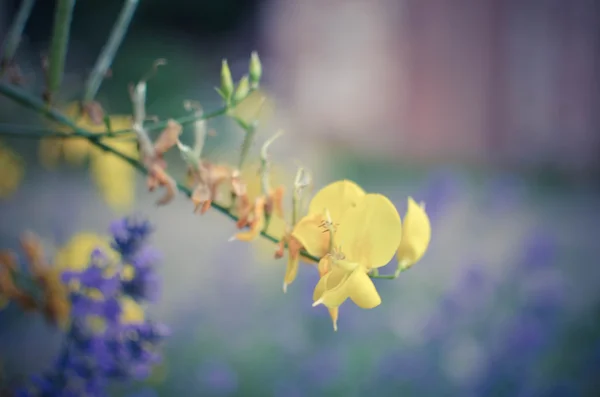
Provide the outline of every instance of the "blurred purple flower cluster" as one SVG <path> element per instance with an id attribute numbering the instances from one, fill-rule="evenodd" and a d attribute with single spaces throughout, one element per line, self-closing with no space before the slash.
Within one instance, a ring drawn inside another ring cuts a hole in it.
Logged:
<path id="1" fill-rule="evenodd" d="M 111 381 L 143 380 L 149 376 L 153 365 L 160 361 L 160 343 L 169 333 L 167 327 L 147 319 L 140 305 L 133 303 L 134 314 L 127 313 L 126 301 L 141 303 L 154 300 L 157 280 L 154 270 L 158 256 L 147 243 L 152 230 L 148 222 L 126 218 L 112 223 L 111 232 L 113 239 L 112 247 L 121 255 L 119 263 L 112 262 L 106 254 L 97 248 L 92 254 L 89 265 L 82 271 L 65 271 L 62 275 L 63 281 L 71 287 L 70 299 L 72 307 L 70 326 L 66 334 L 63 347 L 53 369 L 44 375 L 34 377 L 30 388 L 17 391 L 16 396 L 62 397 L 87 395 L 108 396 L 107 387 Z M 128 276 L 124 270 L 128 266 L 133 268 Z"/>

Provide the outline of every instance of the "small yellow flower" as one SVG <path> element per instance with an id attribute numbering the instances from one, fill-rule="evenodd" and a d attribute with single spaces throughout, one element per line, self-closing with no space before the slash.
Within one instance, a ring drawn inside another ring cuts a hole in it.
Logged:
<path id="1" fill-rule="evenodd" d="M 331 254 L 331 269 L 320 280 L 315 288 L 313 299 L 313 307 L 322 304 L 329 308 L 338 308 L 343 302 L 349 298 L 359 307 L 367 309 L 373 308 L 381 304 L 381 299 L 373 283 L 368 275 L 369 271 L 386 265 L 392 258 L 396 252 L 401 238 L 402 230 L 400 217 L 394 205 L 385 196 L 377 194 L 367 194 L 355 208 L 350 209 L 342 215 L 335 236 L 336 243 L 341 249 Z"/>
<path id="2" fill-rule="evenodd" d="M 326 221 L 325 214 L 327 210 L 334 225 L 338 223 L 345 212 L 354 207 L 366 196 L 364 190 L 354 182 L 347 180 L 341 180 L 330 184 L 321 189 L 313 198 L 310 203 L 307 215 L 295 225 L 288 239 L 288 262 L 284 279 L 284 289 L 296 279 L 300 254 L 302 248 L 312 255 L 321 258 L 327 255 L 330 249 L 330 234 L 323 231 L 323 222 Z"/>
<path id="3" fill-rule="evenodd" d="M 274 112 L 274 101 L 270 96 L 261 89 L 258 89 L 253 91 L 232 109 L 230 113 L 232 117 L 236 118 L 247 124 L 250 124 L 256 121 L 261 125 L 268 123 L 273 118 Z"/>
<path id="4" fill-rule="evenodd" d="M 23 178 L 24 174 L 24 162 L 21 157 L 8 147 L 0 142 L 0 168 L 2 171 L 0 175 L 0 198 L 8 197 L 17 189 Z"/>
<path id="5" fill-rule="evenodd" d="M 121 323 L 126 324 L 140 324 L 144 322 L 145 317 L 145 313 L 143 308 L 136 302 L 132 298 L 126 297 L 120 298 L 121 310 L 122 310 L 120 318 Z"/>
<path id="6" fill-rule="evenodd" d="M 429 218 L 425 210 L 424 204 L 417 204 L 412 197 L 409 197 L 407 210 L 404 218 L 404 222 L 402 232 L 402 236 L 397 255 L 399 263 L 399 269 L 404 270 L 408 269 L 421 259 L 428 247 L 431 239 L 431 226 Z"/>
<path id="7" fill-rule="evenodd" d="M 113 154 L 104 152 L 93 145 L 85 138 L 71 138 L 67 139 L 42 139 L 40 143 L 40 158 L 43 165 L 49 168 L 55 167 L 62 157 L 69 163 L 75 165 L 82 165 L 89 157 L 91 174 L 103 198 L 109 206 L 117 210 L 126 210 L 133 203 L 135 186 L 135 169 Z M 78 127 L 92 133 L 101 133 L 106 132 L 106 126 L 102 123 L 94 123 L 87 113 L 81 115 L 79 103 L 74 102 L 65 107 L 64 114 L 75 121 Z M 133 158 L 137 158 L 138 154 L 136 142 L 125 138 L 105 138 L 101 140 L 108 145 Z M 112 130 L 117 131 L 131 128 L 132 121 L 130 116 L 122 115 L 115 115 L 109 117 Z M 63 126 L 56 126 L 57 130 L 68 133 L 73 131 Z"/>
<path id="8" fill-rule="evenodd" d="M 97 248 L 101 249 L 111 260 L 117 261 L 118 255 L 110 246 L 108 238 L 101 236 L 91 232 L 82 232 L 73 236 L 56 254 L 54 260 L 55 267 L 61 271 L 68 270 L 80 271 L 85 269 L 89 265 L 92 252 Z"/>

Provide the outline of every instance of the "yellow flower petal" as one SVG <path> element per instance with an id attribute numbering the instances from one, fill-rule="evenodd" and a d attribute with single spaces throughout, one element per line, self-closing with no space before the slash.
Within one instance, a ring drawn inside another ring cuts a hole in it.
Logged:
<path id="1" fill-rule="evenodd" d="M 91 253 L 94 249 L 99 248 L 111 259 L 118 260 L 118 255 L 110 246 L 108 240 L 94 233 L 85 232 L 74 235 L 69 242 L 58 251 L 54 259 L 55 268 L 62 270 L 83 270 L 89 265 Z"/>
<path id="2" fill-rule="evenodd" d="M 330 256 L 325 256 L 323 257 L 322 257 L 318 264 L 318 269 L 320 277 L 322 277 L 331 270 L 332 265 Z"/>
<path id="3" fill-rule="evenodd" d="M 341 180 L 330 184 L 321 189 L 313 198 L 310 203 L 308 213 L 311 214 L 323 214 L 326 208 L 329 212 L 331 219 L 337 223 L 345 211 L 356 206 L 359 201 L 365 196 L 364 190 L 354 182 L 347 180 Z"/>
<path id="4" fill-rule="evenodd" d="M 338 329 L 338 324 L 337 326 L 339 314 L 339 308 L 337 307 L 335 308 L 328 308 L 329 313 L 332 320 L 334 331 L 337 331 Z"/>
<path id="5" fill-rule="evenodd" d="M 348 280 L 350 292 L 350 299 L 358 306 L 364 309 L 371 309 L 381 304 L 381 299 L 371 279 L 363 270 L 360 269 L 353 272 Z"/>
<path id="6" fill-rule="evenodd" d="M 431 226 L 429 218 L 422 206 L 418 204 L 409 196 L 407 211 L 405 215 L 401 241 L 398 250 L 398 259 L 402 269 L 406 269 L 410 267 L 420 260 L 428 248 L 431 238 Z"/>
<path id="7" fill-rule="evenodd" d="M 361 202 L 354 208 L 347 211 L 340 220 L 340 224 L 336 233 L 336 244 L 340 246 L 348 261 L 357 262 L 368 268 L 377 268 L 385 265 L 391 260 L 399 246 L 402 230 L 400 217 L 396 209 L 389 199 L 379 194 L 367 194 Z"/>
<path id="8" fill-rule="evenodd" d="M 289 247 L 288 252 L 288 261 L 284 278 L 284 282 L 283 289 L 285 293 L 288 286 L 295 280 L 297 276 L 300 256 L 299 253 L 301 248 L 301 244 L 294 237 L 290 238 L 288 243 Z"/>
<path id="9" fill-rule="evenodd" d="M 320 279 L 316 286 L 313 294 L 314 306 L 322 304 L 329 308 L 335 308 L 340 306 L 350 295 L 350 289 L 351 285 L 348 282 L 351 274 L 339 268 L 333 268 L 332 270 Z"/>
<path id="10" fill-rule="evenodd" d="M 90 171 L 93 179 L 97 186 L 105 202 L 114 209 L 119 211 L 126 210 L 132 205 L 135 197 L 135 169 L 114 154 L 95 149 L 91 153 Z M 105 143 L 130 157 L 137 158 L 137 150 L 135 142 L 131 141 L 117 140 L 113 139 Z"/>
<path id="11" fill-rule="evenodd" d="M 86 139 L 82 138 L 69 138 L 65 139 L 62 145 L 62 149 L 64 156 L 65 161 L 72 165 L 79 166 L 83 164 L 88 157 L 90 153 L 91 146 L 90 142 Z"/>
<path id="12" fill-rule="evenodd" d="M 143 308 L 137 303 L 132 299 L 128 297 L 124 297 L 120 299 L 121 307 L 122 312 L 121 313 L 120 319 L 123 324 L 139 324 L 143 323 L 145 318 L 145 314 Z"/>
<path id="13" fill-rule="evenodd" d="M 240 119 L 249 124 L 256 120 L 257 120 L 261 126 L 268 122 L 273 117 L 274 107 L 274 101 L 267 93 L 262 90 L 255 90 L 248 97 L 234 107 L 231 114 L 232 116 Z"/>
<path id="14" fill-rule="evenodd" d="M 299 241 L 308 253 L 319 258 L 325 256 L 329 250 L 329 242 L 330 238 L 329 233 L 324 233 L 321 224 L 323 220 L 323 215 L 318 213 L 303 217 L 295 226 L 291 234 L 295 238 Z"/>

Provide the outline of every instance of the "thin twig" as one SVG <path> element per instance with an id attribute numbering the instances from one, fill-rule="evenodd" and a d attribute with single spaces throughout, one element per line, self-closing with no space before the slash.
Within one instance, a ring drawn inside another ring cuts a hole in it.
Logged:
<path id="1" fill-rule="evenodd" d="M 57 111 L 46 107 L 43 102 L 20 89 L 4 83 L 0 83 L 0 94 L 7 96 L 22 105 L 43 114 L 46 117 L 73 129 L 74 135 L 86 138 L 93 144 L 103 150 L 113 154 L 125 161 L 143 174 L 148 174 L 148 170 L 138 161 L 128 156 L 108 145 L 92 133 L 80 128 L 68 117 Z M 225 208 L 225 207 L 213 202 L 212 207 L 236 222 L 239 219 Z M 192 192 L 186 187 L 177 182 L 177 188 L 189 197 L 191 197 Z M 279 243 L 278 239 L 264 232 L 260 232 L 262 236 L 273 243 Z M 203 116 L 206 120 L 211 114 L 218 115 L 225 113 L 226 109 L 217 111 Z M 318 261 L 319 259 L 303 251 L 302 255 L 307 258 L 314 261 Z M 193 122 L 192 118 L 188 122 Z"/>
<path id="2" fill-rule="evenodd" d="M 48 84 L 45 96 L 47 102 L 51 103 L 53 95 L 58 91 L 62 82 L 68 45 L 70 29 L 75 0 L 57 0 L 56 10 L 55 11 L 48 72 Z"/>
<path id="3" fill-rule="evenodd" d="M 103 48 L 89 77 L 86 84 L 85 93 L 83 98 L 84 102 L 92 101 L 95 97 L 106 74 L 112 63 L 117 51 L 121 44 L 127 31 L 139 2 L 138 0 L 125 0 L 124 4 L 118 17 L 112 29 L 108 40 Z"/>
<path id="4" fill-rule="evenodd" d="M 13 61 L 17 49 L 20 43 L 25 26 L 34 6 L 36 0 L 23 0 L 13 23 L 6 37 L 3 50 L 2 58 L 0 62 L 0 74 L 2 73 L 4 68 Z"/>
<path id="5" fill-rule="evenodd" d="M 142 173 L 147 175 L 148 171 L 144 165 L 137 160 L 128 156 L 108 145 L 97 135 L 78 127 L 71 119 L 59 112 L 46 106 L 42 101 L 19 88 L 4 83 L 0 83 L 0 94 L 10 98 L 16 102 L 43 115 L 47 118 L 73 129 L 72 136 L 76 136 L 86 138 L 94 145 L 106 152 L 109 152 L 120 158 Z M 216 203 L 211 203 L 212 208 L 225 215 L 234 221 L 238 221 L 238 217 L 232 214 L 227 208 Z M 204 114 L 201 119 L 206 119 L 213 118 L 226 113 L 227 108 L 223 108 L 208 114 Z M 391 275 L 368 274 L 370 277 L 376 279 L 394 279 L 398 277 L 399 271 Z M 267 233 L 263 230 L 260 234 L 262 237 L 276 244 L 279 243 L 279 239 Z M 177 182 L 177 188 L 187 196 L 191 198 L 192 192 L 188 188 Z M 300 255 L 312 261 L 319 262 L 320 258 L 314 256 L 305 251 L 301 251 Z M 182 122 L 190 123 L 201 118 L 188 116 L 179 120 L 180 125 Z M 158 129 L 163 127 L 157 128 L 155 124 L 154 128 Z"/>
<path id="6" fill-rule="evenodd" d="M 17 138 L 30 139 L 55 138 L 61 139 L 78 138 L 80 137 L 69 131 L 60 131 L 32 126 L 4 123 L 0 123 L 0 136 L 4 136 Z M 128 132 L 122 133 L 116 133 L 107 131 L 93 134 L 97 138 L 135 137 L 132 133 Z"/>

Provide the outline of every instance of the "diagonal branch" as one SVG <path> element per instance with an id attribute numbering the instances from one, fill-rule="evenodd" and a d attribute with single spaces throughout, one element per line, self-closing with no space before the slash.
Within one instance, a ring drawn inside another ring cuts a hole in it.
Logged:
<path id="1" fill-rule="evenodd" d="M 109 152 L 120 158 L 142 173 L 147 175 L 148 171 L 139 161 L 126 155 L 103 142 L 97 135 L 80 128 L 71 120 L 66 116 L 59 112 L 51 108 L 46 107 L 42 101 L 30 95 L 26 92 L 20 89 L 4 83 L 0 83 L 0 94 L 7 96 L 22 105 L 26 107 L 41 113 L 47 118 L 73 129 L 74 133 L 70 135 L 86 138 L 93 144 L 106 152 Z M 213 202 L 212 207 L 236 222 L 239 219 L 228 210 L 228 209 L 218 204 Z M 191 197 L 192 191 L 178 182 L 176 187 L 187 196 Z M 226 110 L 219 110 L 202 116 L 205 120 L 225 113 Z M 263 231 L 261 236 L 274 243 L 279 243 L 278 239 Z M 311 260 L 319 262 L 319 258 L 312 256 L 306 252 L 302 252 L 303 256 Z M 188 116 L 182 121 L 190 123 L 198 119 L 198 117 Z M 156 123 L 151 129 L 159 129 L 155 126 L 163 123 Z"/>
<path id="2" fill-rule="evenodd" d="M 19 88 L 4 83 L 0 83 L 0 94 L 10 98 L 23 106 L 43 114 L 46 118 L 64 125 L 72 129 L 73 133 L 69 134 L 70 137 L 76 136 L 88 139 L 91 143 L 104 151 L 113 154 L 129 164 L 143 174 L 147 175 L 148 171 L 141 162 L 124 154 L 101 140 L 109 135 L 98 135 L 80 128 L 69 118 L 61 113 L 47 106 L 39 99 L 29 94 L 25 91 Z M 200 116 L 196 115 L 192 115 L 181 118 L 175 121 L 181 124 L 188 124 L 198 120 L 214 118 L 227 112 L 227 108 L 223 108 L 210 113 L 204 114 Z M 234 221 L 238 221 L 238 217 L 236 216 L 227 208 L 212 201 L 211 206 L 216 210 Z M 401 273 L 397 271 L 393 274 L 389 275 L 379 275 L 377 271 L 368 275 L 374 279 L 395 279 Z M 263 230 L 260 234 L 262 237 L 276 244 L 281 242 L 279 239 L 267 233 Z M 188 188 L 180 183 L 177 183 L 178 190 L 184 193 L 187 197 L 191 197 L 192 193 Z M 320 258 L 314 256 L 305 251 L 300 251 L 301 256 L 313 261 L 319 262 Z M 148 130 L 156 130 L 164 128 L 167 121 L 153 124 Z M 123 130 L 112 133 L 117 134 L 127 132 L 131 130 Z"/>

